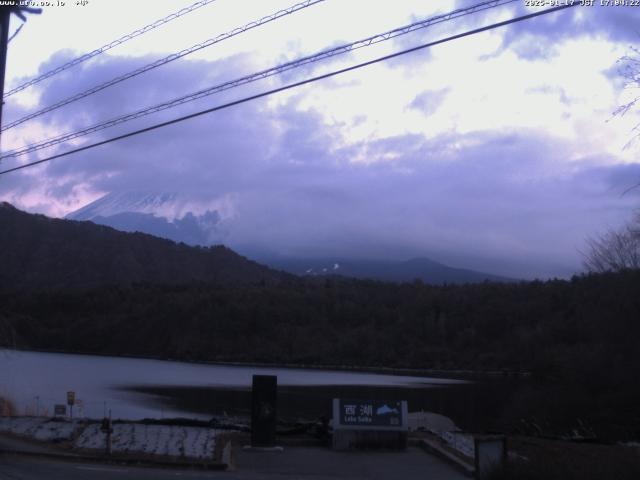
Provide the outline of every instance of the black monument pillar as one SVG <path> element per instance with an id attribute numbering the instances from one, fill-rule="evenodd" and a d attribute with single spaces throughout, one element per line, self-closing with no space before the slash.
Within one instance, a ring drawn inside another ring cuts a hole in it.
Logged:
<path id="1" fill-rule="evenodd" d="M 252 431 L 251 440 L 252 446 L 267 447 L 275 446 L 277 413 L 276 405 L 277 397 L 277 376 L 265 375 L 253 375 L 252 392 Z"/>

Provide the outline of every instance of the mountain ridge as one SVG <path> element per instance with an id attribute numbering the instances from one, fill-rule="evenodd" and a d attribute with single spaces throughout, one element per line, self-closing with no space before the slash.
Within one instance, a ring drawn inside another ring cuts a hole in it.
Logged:
<path id="1" fill-rule="evenodd" d="M 295 275 L 319 277 L 336 275 L 360 279 L 367 279 L 400 283 L 418 280 L 433 285 L 449 283 L 455 284 L 476 283 L 487 281 L 502 282 L 518 282 L 518 279 L 467 269 L 452 267 L 426 257 L 416 257 L 406 260 L 399 261 L 370 259 L 351 259 L 338 257 L 332 258 L 293 258 L 283 257 L 267 258 L 257 257 L 258 261 L 274 268 L 286 271 Z"/>
<path id="2" fill-rule="evenodd" d="M 4 266 L 0 271 L 0 288 L 9 289 L 50 288 L 87 288 L 109 284 L 126 284 L 145 282 L 174 284 L 198 281 L 214 283 L 222 282 L 233 283 L 273 282 L 287 278 L 288 274 L 276 271 L 241 256 L 224 246 L 195 247 L 139 232 L 134 233 L 122 232 L 112 228 L 90 222 L 51 218 L 43 215 L 24 212 L 3 201 L 0 205 L 0 264 Z"/>

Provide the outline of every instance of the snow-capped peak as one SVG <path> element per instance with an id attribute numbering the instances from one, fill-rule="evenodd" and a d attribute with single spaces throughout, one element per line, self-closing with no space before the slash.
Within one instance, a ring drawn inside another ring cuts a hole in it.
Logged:
<path id="1" fill-rule="evenodd" d="M 210 201 L 194 200 L 186 196 L 172 193 L 126 192 L 112 192 L 68 215 L 67 219 L 78 220 L 88 220 L 124 231 L 138 231 L 194 245 L 207 245 L 221 243 L 227 232 L 223 221 L 232 216 L 231 202 L 229 198 L 224 198 Z"/>
<path id="2" fill-rule="evenodd" d="M 124 192 L 114 192 L 107 194 L 95 201 L 67 215 L 66 218 L 74 220 L 90 220 L 100 217 L 109 217 L 124 213 L 142 213 L 164 218 L 171 222 L 183 218 L 189 214 L 206 220 L 207 214 L 216 212 L 216 222 L 233 216 L 232 202 L 227 197 L 207 200 L 200 200 L 191 198 L 184 194 L 170 193 L 160 193 L 136 191 L 128 191 Z"/>
<path id="3" fill-rule="evenodd" d="M 89 220 L 98 217 L 107 217 L 126 212 L 144 213 L 167 217 L 161 213 L 168 206 L 176 202 L 177 195 L 174 193 L 167 193 L 157 194 L 142 192 L 114 192 L 105 195 L 97 200 L 67 215 L 67 218 L 75 220 Z"/>

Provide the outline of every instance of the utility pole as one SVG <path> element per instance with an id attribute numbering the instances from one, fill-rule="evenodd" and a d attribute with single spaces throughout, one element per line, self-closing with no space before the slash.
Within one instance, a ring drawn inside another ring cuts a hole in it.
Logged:
<path id="1" fill-rule="evenodd" d="M 10 17 L 12 10 L 17 7 L 7 6 L 2 6 L 0 12 L 1 17 L 0 20 L 0 30 L 1 28 L 0 37 L 0 129 L 2 125 L 2 113 L 4 102 L 4 89 L 6 65 L 8 38 L 8 33 L 10 21 Z"/>
<path id="2" fill-rule="evenodd" d="M 23 21 L 27 21 L 23 13 L 40 14 L 42 10 L 38 8 L 34 8 L 19 6 L 18 2 L 14 0 L 13 5 L 6 5 L 0 6 L 0 94 L 0 129 L 2 125 L 2 115 L 4 103 L 4 90 L 7 54 L 7 50 L 9 39 L 10 16 L 13 12 Z M 1 148 L 1 133 L 0 131 L 0 150 Z"/>

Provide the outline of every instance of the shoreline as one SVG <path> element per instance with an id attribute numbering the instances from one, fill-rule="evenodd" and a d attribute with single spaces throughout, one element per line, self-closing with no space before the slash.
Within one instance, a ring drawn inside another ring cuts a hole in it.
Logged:
<path id="1" fill-rule="evenodd" d="M 0 349 L 9 352 L 13 351 L 22 352 L 47 353 L 73 355 L 80 355 L 100 357 L 123 358 L 152 360 L 183 363 L 197 365 L 226 366 L 264 368 L 273 368 L 299 370 L 313 370 L 347 372 L 367 373 L 385 375 L 443 378 L 455 380 L 486 379 L 520 379 L 532 377 L 529 371 L 496 370 L 436 369 L 397 367 L 363 366 L 320 364 L 272 363 L 258 362 L 189 360 L 177 358 L 131 354 L 100 353 L 83 351 L 71 351 L 52 349 L 14 348 L 0 347 Z"/>

